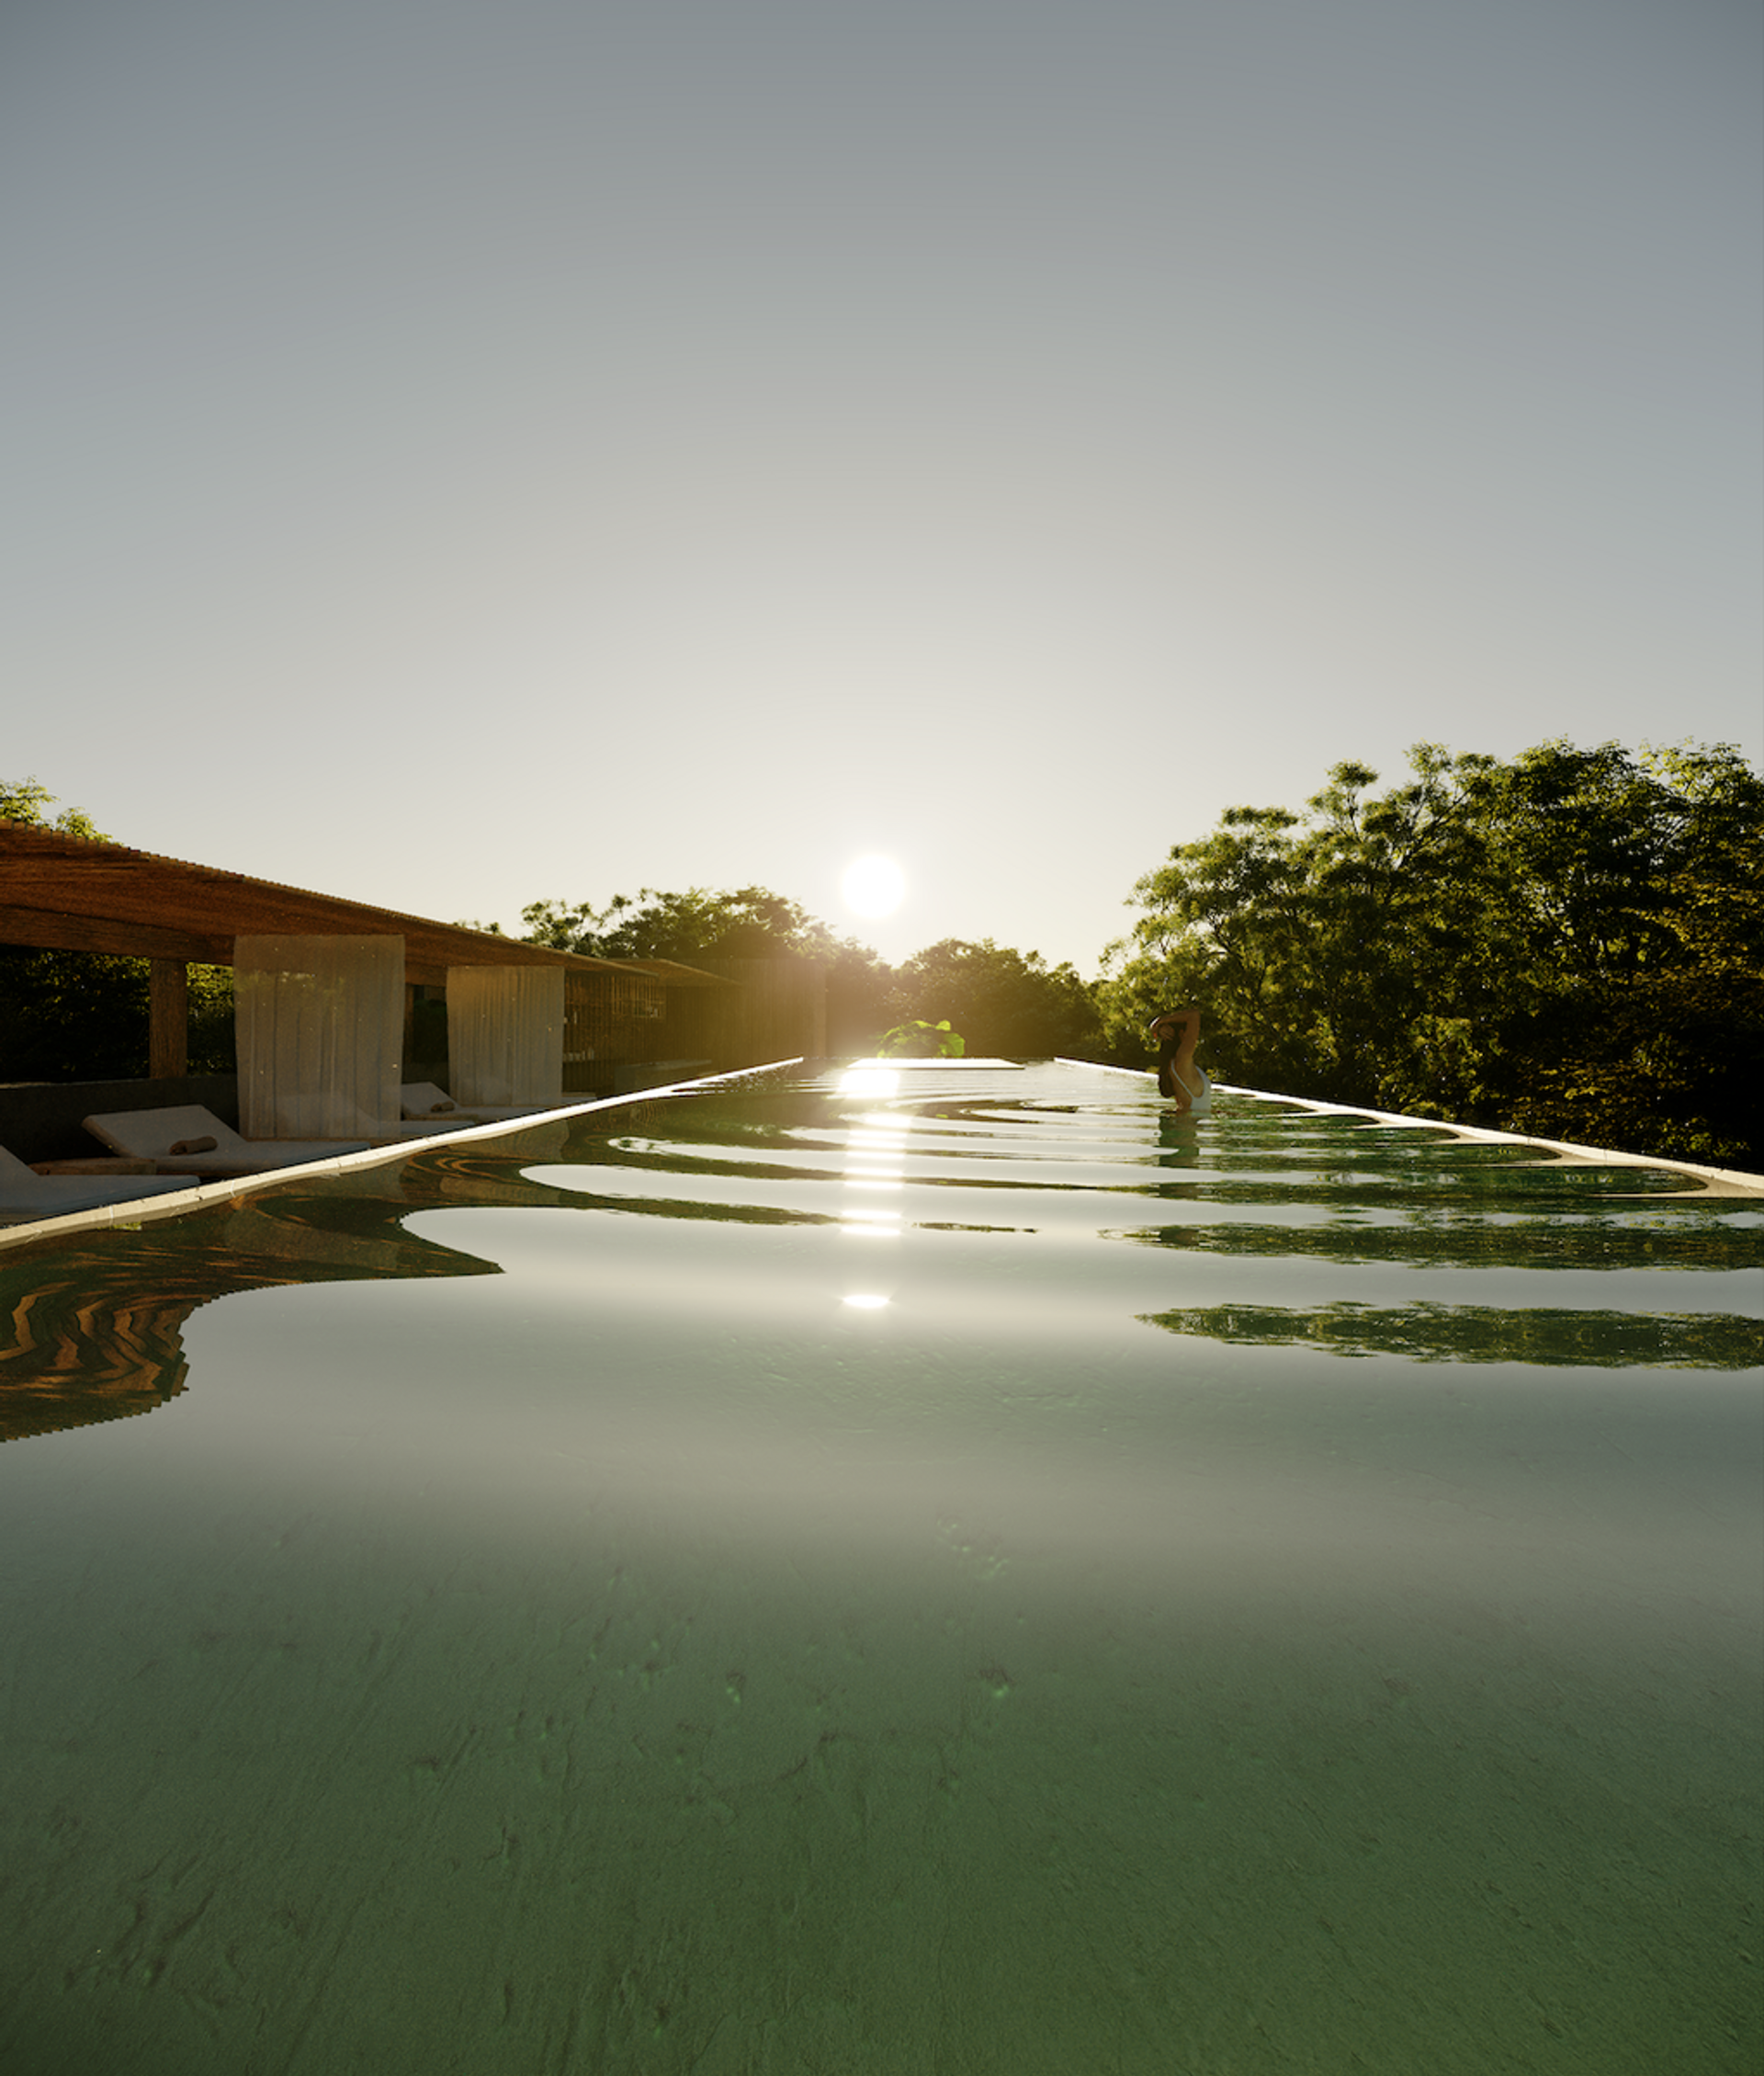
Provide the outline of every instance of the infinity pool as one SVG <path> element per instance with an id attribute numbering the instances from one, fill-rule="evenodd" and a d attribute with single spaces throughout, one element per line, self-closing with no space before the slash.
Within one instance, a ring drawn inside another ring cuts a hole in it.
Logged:
<path id="1" fill-rule="evenodd" d="M 285 1182 L 176 1220 L 0 1252 L 12 1344 L 0 1363 L 0 2066 L 18 2076 L 436 2076 L 823 2072 L 823 2076 L 1752 2074 L 1764 2042 L 1760 1967 L 1760 1199 L 1690 1193 L 1681 1174 L 1544 1161 L 1533 1151 L 1228 1095 L 1198 1124 L 1173 1124 L 1146 1082 L 1099 1069 L 977 1065 L 772 1074 L 415 1151 L 380 1168 Z"/>

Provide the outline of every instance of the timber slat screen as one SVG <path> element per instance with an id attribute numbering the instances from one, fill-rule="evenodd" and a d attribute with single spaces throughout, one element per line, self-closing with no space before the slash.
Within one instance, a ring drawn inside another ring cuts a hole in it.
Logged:
<path id="1" fill-rule="evenodd" d="M 563 1087 L 567 1093 L 596 1090 L 606 1081 L 606 1063 L 656 1060 L 663 1056 L 660 1041 L 666 1014 L 667 991 L 662 980 L 647 975 L 618 973 L 572 974 L 566 976 L 563 1047 Z"/>
<path id="2" fill-rule="evenodd" d="M 792 955 L 765 959 L 701 959 L 702 969 L 738 984 L 723 993 L 687 996 L 670 1004 L 670 1029 L 679 1032 L 675 1050 L 710 1056 L 720 1072 L 791 1057 L 820 1058 L 826 1051 L 826 967 L 819 961 Z"/>

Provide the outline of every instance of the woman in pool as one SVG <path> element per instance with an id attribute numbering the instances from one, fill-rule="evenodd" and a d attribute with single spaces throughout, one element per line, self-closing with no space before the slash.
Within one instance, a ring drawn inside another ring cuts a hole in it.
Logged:
<path id="1" fill-rule="evenodd" d="M 1179 1114 L 1205 1115 L 1210 1109 L 1211 1082 L 1204 1070 L 1195 1065 L 1194 1055 L 1199 1037 L 1200 1011 L 1191 1007 L 1159 1013 L 1148 1027 L 1148 1038 L 1159 1047 L 1158 1082 L 1159 1092 Z"/>

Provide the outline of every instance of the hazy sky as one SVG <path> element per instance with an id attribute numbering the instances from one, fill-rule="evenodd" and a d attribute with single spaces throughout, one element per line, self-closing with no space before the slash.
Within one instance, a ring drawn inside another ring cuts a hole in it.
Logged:
<path id="1" fill-rule="evenodd" d="M 943 936 L 993 938 L 1092 970 L 1136 879 L 1237 802 L 1299 806 L 1344 755 L 1398 777 L 1417 739 L 1507 755 L 1541 740 L 1734 740 L 1764 757 L 1759 10 L 1748 0 L 12 0 L 0 28 L 5 778 L 31 775 L 140 846 L 424 913 L 516 921 L 527 900 L 760 881 L 898 958 Z M 843 914 L 838 873 L 860 851 L 898 857 L 911 892 L 886 925 Z"/>

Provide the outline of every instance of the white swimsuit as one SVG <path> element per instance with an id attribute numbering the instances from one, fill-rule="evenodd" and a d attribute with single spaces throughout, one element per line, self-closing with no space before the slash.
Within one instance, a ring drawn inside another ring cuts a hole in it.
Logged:
<path id="1" fill-rule="evenodd" d="M 1172 1062 L 1170 1069 L 1171 1078 L 1178 1080 L 1192 1098 L 1187 1115 L 1203 1115 L 1210 1111 L 1210 1097 L 1212 1085 L 1206 1071 L 1196 1066 L 1193 1071 L 1199 1077 L 1201 1085 L 1198 1092 L 1194 1091 L 1178 1072 Z"/>

